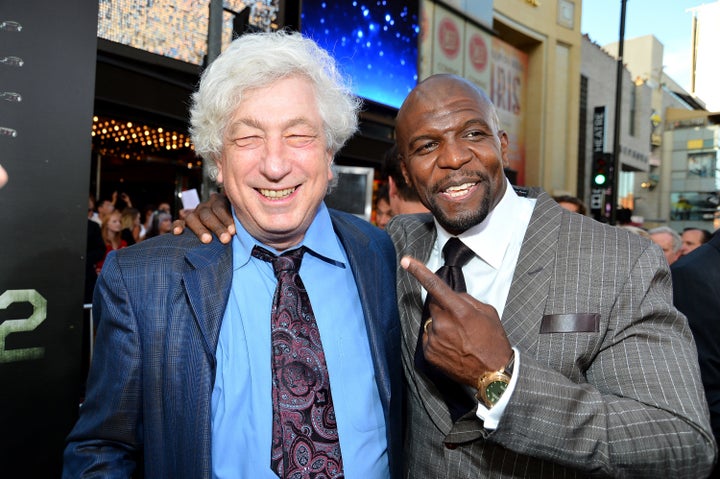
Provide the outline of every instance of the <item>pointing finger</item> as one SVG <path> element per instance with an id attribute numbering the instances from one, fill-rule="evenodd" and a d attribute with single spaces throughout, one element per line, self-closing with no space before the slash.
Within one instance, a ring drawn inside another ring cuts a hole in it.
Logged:
<path id="1" fill-rule="evenodd" d="M 449 285 L 429 269 L 422 263 L 416 259 L 409 256 L 404 256 L 400 262 L 401 266 L 416 278 L 425 289 L 429 295 L 432 295 L 436 302 L 444 308 L 450 305 L 452 302 L 451 298 L 457 294 Z"/>

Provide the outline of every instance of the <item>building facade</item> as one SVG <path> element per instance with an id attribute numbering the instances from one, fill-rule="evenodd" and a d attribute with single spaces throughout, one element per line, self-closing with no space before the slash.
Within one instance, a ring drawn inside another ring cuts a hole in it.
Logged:
<path id="1" fill-rule="evenodd" d="M 652 110 L 648 118 L 652 128 L 649 167 L 646 174 L 636 174 L 633 180 L 634 188 L 638 193 L 638 199 L 635 203 L 634 214 L 642 219 L 645 227 L 650 228 L 673 221 L 670 214 L 673 198 L 673 186 L 669 180 L 673 168 L 671 155 L 672 145 L 666 145 L 665 129 L 668 124 L 667 113 L 670 109 L 704 112 L 706 107 L 703 102 L 689 93 L 663 71 L 663 46 L 653 34 L 625 40 L 623 58 L 633 80 L 637 83 L 644 83 L 651 89 L 652 95 L 651 102 Z M 618 43 L 602 46 L 614 59 L 617 55 Z"/>
<path id="2" fill-rule="evenodd" d="M 502 40 L 525 52 L 528 56 L 526 134 L 525 141 L 527 154 L 525 183 L 529 185 L 540 185 L 552 194 L 576 194 L 578 187 L 578 127 L 580 87 L 579 83 L 581 56 L 581 42 L 580 23 L 582 2 L 570 0 L 539 1 L 535 0 L 494 0 L 493 26 Z"/>
<path id="3" fill-rule="evenodd" d="M 583 183 L 582 197 L 595 217 L 606 221 L 610 219 L 610 206 L 613 199 L 611 192 L 612 181 L 601 184 L 594 184 L 595 175 L 599 173 L 595 164 L 602 155 L 614 166 L 614 143 L 617 93 L 616 88 L 617 60 L 584 34 L 582 45 L 580 116 L 579 169 L 585 173 L 579 181 Z M 618 174 L 618 191 L 616 196 L 618 211 L 623 210 L 619 217 L 623 223 L 629 221 L 631 216 L 637 217 L 637 211 L 646 199 L 642 194 L 637 194 L 636 177 L 645 177 L 650 167 L 651 141 L 652 92 L 647 83 L 642 81 L 634 82 L 627 68 L 623 68 L 619 130 L 620 134 L 619 145 L 618 171 L 612 171 L 609 178 Z"/>
<path id="4" fill-rule="evenodd" d="M 720 189 L 720 114 L 693 110 L 669 108 L 666 111 L 666 122 L 663 138 L 663 157 L 668 167 L 663 169 L 662 182 L 668 184 L 670 201 L 663 204 L 662 216 L 669 218 L 669 225 L 677 231 L 690 227 L 705 229 L 712 232 L 718 228 L 720 197 L 718 193 Z"/>

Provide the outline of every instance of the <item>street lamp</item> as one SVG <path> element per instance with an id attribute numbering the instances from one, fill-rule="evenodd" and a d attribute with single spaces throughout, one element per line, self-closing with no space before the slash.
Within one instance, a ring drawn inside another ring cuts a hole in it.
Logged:
<path id="1" fill-rule="evenodd" d="M 618 51 L 617 64 L 616 89 L 613 146 L 613 168 L 611 196 L 610 224 L 615 225 L 617 220 L 618 191 L 620 171 L 620 145 L 622 86 L 622 81 L 624 64 L 623 59 L 626 6 L 627 0 L 621 0 L 621 12 Z"/>

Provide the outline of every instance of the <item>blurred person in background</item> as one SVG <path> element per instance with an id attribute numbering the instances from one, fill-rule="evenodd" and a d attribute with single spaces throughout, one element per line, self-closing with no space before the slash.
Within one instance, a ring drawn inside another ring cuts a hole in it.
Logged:
<path id="1" fill-rule="evenodd" d="M 682 244 L 681 249 L 681 256 L 686 255 L 709 241 L 712 235 L 709 231 L 701 228 L 688 227 L 684 229 L 681 235 Z"/>
<path id="2" fill-rule="evenodd" d="M 375 223 L 379 228 L 384 229 L 388 222 L 389 222 L 393 215 L 390 204 L 389 197 L 388 186 L 385 184 L 379 187 L 376 193 L 375 206 Z"/>
<path id="3" fill-rule="evenodd" d="M 141 233 L 142 227 L 140 219 L 141 214 L 136 208 L 130 207 L 125 207 L 122 212 L 122 229 L 121 233 L 122 237 L 126 242 L 128 246 L 134 245 L 141 240 Z"/>
<path id="4" fill-rule="evenodd" d="M 552 198 L 562 207 L 570 211 L 583 215 L 587 215 L 587 209 L 583 201 L 576 197 L 571 195 L 559 195 Z"/>
<path id="5" fill-rule="evenodd" d="M 99 227 L 103 224 L 96 209 L 96 200 L 94 195 L 91 193 L 89 194 L 88 211 L 88 219 L 92 221 Z"/>
<path id="6" fill-rule="evenodd" d="M 649 230 L 650 239 L 661 247 L 669 266 L 672 265 L 681 255 L 682 241 L 681 236 L 673 229 L 667 226 L 661 226 Z"/>
<path id="7" fill-rule="evenodd" d="M 145 239 L 147 239 L 170 232 L 172 228 L 172 217 L 170 213 L 163 210 L 157 210 L 152 214 L 151 219 L 150 226 L 145 235 Z"/>
<path id="8" fill-rule="evenodd" d="M 144 209 L 143 216 L 143 230 L 141 233 L 142 238 L 144 239 L 147 233 L 151 226 L 154 212 L 158 210 L 154 204 L 146 204 Z"/>
<path id="9" fill-rule="evenodd" d="M 96 210 L 98 214 L 98 219 L 101 225 L 103 224 L 105 220 L 115 209 L 115 204 L 117 197 L 117 191 L 110 197 L 101 197 L 96 203 Z"/>
<path id="10" fill-rule="evenodd" d="M 128 246 L 127 242 L 122 239 L 122 215 L 120 211 L 115 210 L 106 216 L 101 227 L 101 234 L 106 247 L 106 250 L 102 260 L 96 263 L 96 273 L 100 274 L 106 257 L 109 252 Z"/>
<path id="11" fill-rule="evenodd" d="M 91 303 L 93 293 L 97 279 L 96 264 L 102 262 L 106 253 L 106 246 L 102 236 L 101 226 L 90 218 L 88 218 L 85 264 L 85 274 L 84 303 L 87 304 Z"/>
<path id="12" fill-rule="evenodd" d="M 383 158 L 382 175 L 387 181 L 390 206 L 393 215 L 419 213 L 428 212 L 428 210 L 421 202 L 417 193 L 406 181 L 401 170 L 400 159 L 397 151 L 397 147 L 394 145 L 387 150 Z"/>
<path id="13" fill-rule="evenodd" d="M 169 214 L 172 214 L 171 208 L 169 203 L 165 202 L 163 202 L 158 205 L 157 211 L 160 211 L 165 212 Z"/>
<path id="14" fill-rule="evenodd" d="M 650 235 L 647 230 L 646 230 L 641 227 L 628 224 L 624 224 L 622 225 L 618 225 L 619 228 L 624 229 L 633 233 L 649 239 L 650 239 Z"/>
<path id="15" fill-rule="evenodd" d="M 116 210 L 121 211 L 125 208 L 133 206 L 130 197 L 124 192 L 120 194 L 114 190 L 110 197 L 101 197 L 100 201 L 96 203 L 99 219 L 101 223 L 110 213 Z"/>

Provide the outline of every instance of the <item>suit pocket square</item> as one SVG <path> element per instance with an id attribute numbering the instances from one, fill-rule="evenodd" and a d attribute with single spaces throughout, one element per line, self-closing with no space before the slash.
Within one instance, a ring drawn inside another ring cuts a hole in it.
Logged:
<path id="1" fill-rule="evenodd" d="M 599 332 L 600 317 L 600 313 L 578 313 L 576 314 L 556 314 L 543 316 L 541 323 L 540 330 L 540 334 L 553 333 L 597 332 Z"/>

